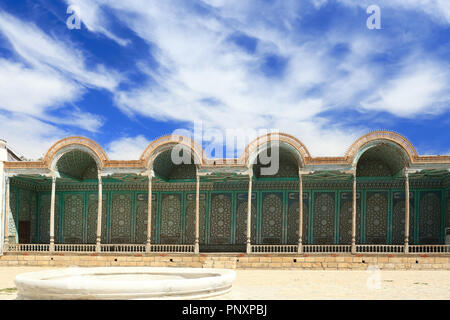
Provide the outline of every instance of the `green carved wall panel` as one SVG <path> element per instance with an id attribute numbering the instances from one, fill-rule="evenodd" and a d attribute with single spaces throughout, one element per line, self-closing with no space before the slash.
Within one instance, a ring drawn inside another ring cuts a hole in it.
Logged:
<path id="1" fill-rule="evenodd" d="M 383 244 L 387 243 L 387 233 L 388 211 L 388 197 L 389 193 L 381 191 L 371 191 L 367 192 L 366 207 L 366 220 L 365 224 L 366 228 L 366 244 Z"/>
<path id="2" fill-rule="evenodd" d="M 339 244 L 351 244 L 352 236 L 352 228 L 353 206 L 353 192 L 340 192 L 340 207 L 339 214 L 340 212 L 339 227 Z M 356 196 L 356 232 L 355 239 L 356 243 L 361 243 L 361 193 L 357 191 Z"/>
<path id="3" fill-rule="evenodd" d="M 50 208 L 51 196 L 48 192 L 44 194 L 41 194 L 39 202 L 40 202 L 39 213 L 39 243 L 44 243 L 48 244 L 50 241 Z M 55 243 L 60 243 L 62 242 L 59 237 L 60 231 L 59 233 L 60 227 L 59 229 L 61 215 L 60 214 L 60 206 L 59 204 L 60 194 L 56 192 L 55 197 L 55 218 L 54 229 Z"/>
<path id="4" fill-rule="evenodd" d="M 393 175 L 392 174 L 391 169 L 382 161 L 378 161 L 370 160 L 370 161 L 363 159 L 358 165 L 358 176 L 365 177 L 389 176 Z"/>
<path id="5" fill-rule="evenodd" d="M 299 219 L 299 204 L 298 200 L 299 192 L 288 192 L 288 207 L 287 236 L 287 244 L 298 244 Z M 308 193 L 303 192 L 303 209 L 302 226 L 303 230 L 302 235 L 302 243 L 307 245 L 308 241 L 308 218 L 309 214 L 308 201 Z"/>
<path id="6" fill-rule="evenodd" d="M 335 192 L 316 192 L 314 200 L 313 223 L 313 228 L 314 244 L 333 244 L 335 232 L 334 233 L 335 223 Z"/>
<path id="7" fill-rule="evenodd" d="M 16 238 L 17 232 L 18 224 L 17 205 L 16 207 L 18 189 L 10 187 L 10 203 L 9 210 L 8 230 L 9 240 L 12 244 L 16 242 Z"/>
<path id="8" fill-rule="evenodd" d="M 29 195 L 30 221 L 30 240 L 32 243 L 36 243 L 37 241 L 37 193 L 33 191 L 28 191 Z"/>
<path id="9" fill-rule="evenodd" d="M 131 222 L 132 214 L 132 204 L 131 193 L 113 193 L 112 196 L 111 221 L 111 243 L 131 243 L 131 238 L 132 220 Z"/>
<path id="10" fill-rule="evenodd" d="M 84 195 L 79 193 L 75 194 L 65 194 L 64 197 L 63 236 L 63 243 L 85 243 L 83 238 L 84 216 Z"/>
<path id="11" fill-rule="evenodd" d="M 182 213 L 181 194 L 179 193 L 172 193 L 168 194 L 162 194 L 161 209 L 160 235 L 160 239 L 161 243 L 168 244 L 176 244 L 182 242 L 181 227 L 181 217 Z"/>
<path id="12" fill-rule="evenodd" d="M 96 243 L 97 228 L 98 200 L 98 193 L 89 193 L 88 196 L 87 224 L 87 228 L 86 232 L 87 236 L 87 243 L 92 244 Z M 106 216 L 107 212 L 108 196 L 105 192 L 102 196 L 102 218 L 101 241 L 106 244 L 107 226 Z"/>
<path id="13" fill-rule="evenodd" d="M 394 192 L 393 197 L 393 206 L 392 229 L 392 244 L 404 244 L 405 228 L 405 192 Z M 414 205 L 414 192 L 410 192 L 410 203 L 409 226 L 409 244 L 415 244 L 414 237 L 415 206 Z"/>
<path id="14" fill-rule="evenodd" d="M 136 201 L 136 236 L 135 243 L 144 244 L 146 243 L 147 237 L 148 210 L 148 193 L 138 193 Z M 157 195 L 152 193 L 152 205 L 151 228 L 152 226 L 151 235 L 151 242 L 155 243 L 156 237 L 157 215 Z"/>
<path id="15" fill-rule="evenodd" d="M 419 240 L 422 245 L 423 243 L 430 244 L 440 244 L 441 218 L 441 191 L 430 191 L 428 192 L 420 192 L 420 202 L 419 225 L 418 227 L 419 231 Z"/>
<path id="16" fill-rule="evenodd" d="M 446 191 L 446 223 L 445 227 L 450 228 L 450 191 Z"/>
<path id="17" fill-rule="evenodd" d="M 19 209 L 19 216 L 18 221 L 30 221 L 31 217 L 31 213 L 32 207 L 30 200 L 30 192 L 25 190 L 20 190 L 19 195 L 19 199 L 18 199 L 20 206 L 18 207 Z"/>
<path id="18" fill-rule="evenodd" d="M 199 229 L 200 243 L 205 251 L 238 251 L 245 250 L 247 230 L 247 182 L 215 182 L 201 181 Z M 384 172 L 376 172 L 376 164 L 372 163 L 371 176 L 358 179 L 357 218 L 356 243 L 404 244 L 404 196 L 402 180 L 376 177 Z M 350 181 L 314 182 L 305 178 L 307 191 L 303 191 L 303 244 L 351 244 L 352 195 Z M 298 240 L 298 193 L 296 183 L 288 173 L 289 178 L 256 179 L 252 197 L 251 240 L 252 244 L 296 244 Z M 146 183 L 138 181 L 119 182 L 105 179 L 103 186 L 102 243 L 145 243 L 147 236 L 147 200 Z M 189 181 L 179 182 L 156 182 L 154 186 L 152 212 L 152 243 L 195 243 L 195 183 Z M 55 243 L 95 243 L 97 216 L 97 184 L 91 181 L 77 183 L 58 180 L 55 205 Z M 411 179 L 410 210 L 410 244 L 442 243 L 444 223 L 450 225 L 450 203 L 447 191 L 439 190 L 439 186 L 427 185 L 427 180 Z M 23 185 L 11 185 L 11 198 L 10 233 L 12 242 L 20 232 L 17 224 L 21 221 L 31 221 L 30 236 L 31 242 L 49 243 L 49 222 L 50 198 L 49 185 L 42 186 L 40 191 L 22 189 Z M 176 167 L 172 167 L 167 172 L 169 177 L 174 177 Z M 85 179 L 89 170 L 83 172 Z"/>
<path id="19" fill-rule="evenodd" d="M 36 193 L 32 191 L 23 189 L 18 189 L 16 195 L 17 193 L 16 199 L 17 203 L 14 203 L 14 207 L 18 210 L 18 216 L 17 221 L 21 222 L 26 221 L 30 223 L 30 238 L 27 242 L 36 242 L 36 215 L 37 217 L 36 211 L 37 207 L 36 202 Z M 19 228 L 16 229 L 20 232 Z"/>
<path id="20" fill-rule="evenodd" d="M 275 192 L 273 193 L 262 193 L 262 205 L 261 228 L 261 236 L 262 244 L 278 244 L 282 243 L 282 236 L 283 214 L 283 192 Z"/>
<path id="21" fill-rule="evenodd" d="M 248 199 L 248 193 L 238 193 L 236 205 L 237 205 L 236 214 L 236 221 L 235 242 L 236 244 L 245 245 L 247 240 L 247 221 Z M 251 243 L 256 244 L 257 242 L 257 194 L 252 192 L 251 219 Z"/>
<path id="22" fill-rule="evenodd" d="M 195 240 L 195 227 L 196 193 L 187 193 L 186 196 L 185 221 L 185 228 L 184 235 L 185 233 L 184 242 L 186 244 L 193 244 Z M 206 218 L 206 193 L 200 193 L 199 198 L 199 244 L 203 245 L 206 244 Z"/>
<path id="23" fill-rule="evenodd" d="M 210 224 L 209 244 L 231 244 L 231 229 L 232 207 L 232 193 L 213 193 L 211 196 Z"/>

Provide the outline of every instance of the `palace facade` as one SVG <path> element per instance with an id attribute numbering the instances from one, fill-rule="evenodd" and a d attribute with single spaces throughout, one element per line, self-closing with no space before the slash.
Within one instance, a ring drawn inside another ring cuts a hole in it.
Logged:
<path id="1" fill-rule="evenodd" d="M 419 156 L 409 141 L 397 133 L 385 131 L 375 131 L 356 140 L 342 157 L 312 157 L 305 146 L 295 137 L 285 134 L 269 134 L 251 142 L 238 159 L 208 159 L 200 146 L 189 138 L 173 135 L 163 137 L 152 142 L 138 160 L 128 161 L 111 160 L 98 144 L 85 137 L 70 137 L 56 142 L 41 161 L 21 161 L 16 157 L 3 157 L 0 162 L 1 249 L 5 252 L 156 252 L 200 253 L 205 252 L 287 253 L 380 252 L 400 253 L 417 252 L 448 252 L 450 246 L 446 245 L 446 231 L 450 226 L 450 156 Z M 259 155 L 272 153 L 276 146 L 279 156 L 279 168 L 273 176 L 262 173 L 268 167 Z M 181 146 L 192 161 L 176 164 L 172 160 L 173 149 Z"/>

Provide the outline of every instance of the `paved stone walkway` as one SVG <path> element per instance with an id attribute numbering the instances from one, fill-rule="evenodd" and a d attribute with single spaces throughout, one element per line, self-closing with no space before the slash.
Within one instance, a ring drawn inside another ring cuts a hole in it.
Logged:
<path id="1" fill-rule="evenodd" d="M 213 298 L 222 300 L 245 299 L 389 299 L 450 299 L 450 271 L 378 271 L 374 270 L 362 271 L 351 271 L 275 270 L 261 270 L 236 270 L 237 278 L 231 292 L 225 295 Z M 0 299 L 16 299 L 16 292 L 6 293 L 5 289 L 15 287 L 13 280 L 16 275 L 22 273 L 43 270 L 43 267 L 0 267 Z"/>

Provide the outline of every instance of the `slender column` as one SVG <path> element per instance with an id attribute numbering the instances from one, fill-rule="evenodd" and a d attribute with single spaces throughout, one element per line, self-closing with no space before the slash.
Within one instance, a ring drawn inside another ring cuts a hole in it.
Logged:
<path id="1" fill-rule="evenodd" d="M 52 175 L 52 184 L 51 195 L 50 214 L 50 244 L 49 251 L 52 252 L 54 251 L 54 232 L 55 212 L 55 199 L 56 181 L 56 177 Z"/>
<path id="2" fill-rule="evenodd" d="M 194 249 L 194 253 L 197 254 L 199 253 L 199 206 L 200 186 L 200 177 L 197 172 L 196 181 L 196 200 L 195 219 L 195 238 Z"/>
<path id="3" fill-rule="evenodd" d="M 101 242 L 102 212 L 102 179 L 100 173 L 98 176 L 98 205 L 97 220 L 97 224 L 96 245 L 96 252 L 101 252 Z"/>
<path id="4" fill-rule="evenodd" d="M 6 184 L 5 189 L 6 187 L 5 206 L 5 214 L 4 237 L 4 251 L 6 252 L 8 251 L 9 241 L 9 232 L 8 227 L 9 229 L 9 223 L 10 203 L 10 178 L 6 176 Z"/>
<path id="5" fill-rule="evenodd" d="M 302 175 L 299 171 L 299 221 L 298 248 L 298 253 L 302 253 L 303 251 L 302 241 L 303 229 L 303 186 Z"/>
<path id="6" fill-rule="evenodd" d="M 151 223 L 152 223 L 151 219 L 152 209 L 152 178 L 151 171 L 148 176 L 148 198 L 147 227 L 147 233 L 146 248 L 146 252 L 148 253 L 150 252 L 151 244 L 151 231 L 152 227 Z"/>
<path id="7" fill-rule="evenodd" d="M 357 208 L 356 204 L 357 198 L 356 188 L 357 186 L 357 181 L 356 170 L 353 174 L 353 180 L 352 201 L 352 235 L 351 242 L 352 240 L 351 247 L 351 251 L 354 255 L 356 252 L 356 218 L 357 212 L 356 214 Z"/>
<path id="8" fill-rule="evenodd" d="M 247 254 L 251 254 L 251 218 L 252 190 L 252 175 L 253 177 L 252 170 L 249 174 L 248 196 L 248 200 L 247 219 L 247 235 L 246 250 Z"/>
<path id="9" fill-rule="evenodd" d="M 409 176 L 407 172 L 405 174 L 405 230 L 404 235 L 405 233 L 404 246 L 404 252 L 407 253 L 409 252 L 409 221 L 410 211 L 409 190 Z"/>

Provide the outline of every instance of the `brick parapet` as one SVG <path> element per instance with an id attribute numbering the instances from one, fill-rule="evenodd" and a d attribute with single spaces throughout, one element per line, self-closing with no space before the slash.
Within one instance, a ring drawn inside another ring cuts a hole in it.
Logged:
<path id="1" fill-rule="evenodd" d="M 168 267 L 227 268 L 234 269 L 285 269 L 326 270 L 363 270 L 373 265 L 383 270 L 450 270 L 450 256 L 412 255 L 302 255 L 254 255 L 232 254 L 203 254 L 199 255 L 187 254 L 164 254 L 154 255 L 136 254 L 132 255 L 116 254 L 72 254 L 68 253 L 52 255 L 42 253 L 38 254 L 15 254 L 9 253 L 0 257 L 0 266 L 30 266 L 63 267 L 77 266 L 83 267 L 135 266 Z"/>

